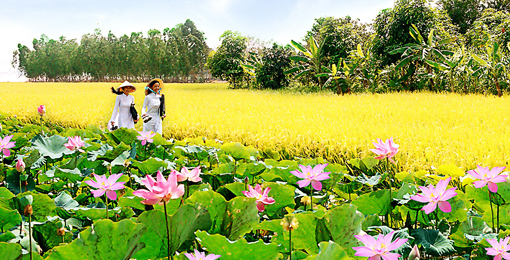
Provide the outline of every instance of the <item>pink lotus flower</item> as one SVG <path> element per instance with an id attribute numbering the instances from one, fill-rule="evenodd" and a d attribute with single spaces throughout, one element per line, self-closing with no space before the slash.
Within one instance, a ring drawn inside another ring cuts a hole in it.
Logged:
<path id="1" fill-rule="evenodd" d="M 249 191 L 242 191 L 243 194 L 247 197 L 252 198 L 256 198 L 257 206 L 257 210 L 258 208 L 259 212 L 263 212 L 265 209 L 265 205 L 273 204 L 276 202 L 275 201 L 272 197 L 268 197 L 268 194 L 271 189 L 269 188 L 264 189 L 264 191 L 262 191 L 261 185 L 257 184 L 256 185 L 254 190 L 251 186 L 247 186 L 249 187 Z"/>
<path id="2" fill-rule="evenodd" d="M 179 182 L 187 180 L 194 182 L 198 182 L 202 181 L 202 178 L 198 176 L 201 174 L 201 170 L 199 166 L 190 171 L 185 167 L 183 167 L 181 168 L 181 172 L 176 172 L 177 176 L 177 181 Z"/>
<path id="3" fill-rule="evenodd" d="M 488 243 L 493 247 L 491 248 L 486 248 L 487 251 L 487 255 L 490 255 L 495 256 L 493 260 L 501 260 L 502 258 L 506 259 L 510 259 L 510 253 L 506 252 L 510 250 L 510 245 L 508 244 L 510 237 L 506 237 L 505 239 L 501 239 L 499 243 L 497 239 L 486 239 Z"/>
<path id="4" fill-rule="evenodd" d="M 214 260 L 222 256 L 218 255 L 211 254 L 207 256 L 206 256 L 205 252 L 199 252 L 199 251 L 195 249 L 194 252 L 195 252 L 194 255 L 189 253 L 184 253 L 185 256 L 190 260 Z"/>
<path id="5" fill-rule="evenodd" d="M 82 140 L 80 136 L 76 136 L 74 137 L 68 137 L 68 143 L 65 143 L 64 146 L 70 150 L 73 151 L 77 149 L 78 151 L 83 152 L 84 152 L 84 150 L 80 148 L 83 147 L 85 143 Z"/>
<path id="6" fill-rule="evenodd" d="M 398 145 L 394 143 L 392 138 L 388 139 L 384 142 L 380 139 L 378 137 L 377 142 L 373 142 L 373 143 L 376 148 L 377 149 L 371 149 L 369 150 L 380 156 L 374 158 L 376 159 L 380 159 L 387 158 L 393 163 L 395 163 L 396 162 L 392 159 L 398 152 L 399 145 Z"/>
<path id="7" fill-rule="evenodd" d="M 107 197 L 112 200 L 117 200 L 117 195 L 115 190 L 124 189 L 124 182 L 116 182 L 123 174 L 113 174 L 107 178 L 105 175 L 94 175 L 96 181 L 90 180 L 85 181 L 85 183 L 97 189 L 98 190 L 91 190 L 91 193 L 95 196 L 93 197 L 98 197 L 102 196 L 106 192 Z"/>
<path id="8" fill-rule="evenodd" d="M 424 194 L 419 194 L 411 197 L 411 199 L 419 202 L 428 203 L 421 209 L 424 210 L 426 214 L 433 212 L 439 205 L 440 210 L 447 213 L 451 211 L 451 205 L 447 200 L 457 195 L 455 191 L 456 187 L 446 190 L 447 187 L 452 177 L 444 180 L 439 181 L 435 189 L 431 184 L 427 187 L 420 186 L 419 188 Z"/>
<path id="9" fill-rule="evenodd" d="M 466 172 L 475 178 L 480 179 L 480 180 L 474 182 L 475 188 L 481 188 L 487 185 L 489 190 L 494 193 L 497 193 L 498 187 L 496 183 L 506 182 L 507 175 L 498 175 L 507 167 L 495 167 L 491 170 L 489 170 L 489 167 L 485 167 L 477 166 L 479 168 L 477 169 Z"/>
<path id="10" fill-rule="evenodd" d="M 401 255 L 395 253 L 391 253 L 391 251 L 396 250 L 405 243 L 409 239 L 401 239 L 397 238 L 393 243 L 392 240 L 394 230 L 386 235 L 378 234 L 377 240 L 373 237 L 369 235 L 355 235 L 354 237 L 361 241 L 365 245 L 361 247 L 353 247 L 354 250 L 356 250 L 355 256 L 369 257 L 368 260 L 380 260 L 382 256 L 383 260 L 397 260 Z"/>
<path id="11" fill-rule="evenodd" d="M 24 172 L 25 168 L 25 164 L 21 158 L 17 160 L 16 165 L 16 170 L 21 173 L 22 172 Z"/>
<path id="12" fill-rule="evenodd" d="M 45 107 L 45 105 L 40 105 L 37 110 L 40 115 L 43 116 L 44 116 L 46 112 Z"/>
<path id="13" fill-rule="evenodd" d="M 148 190 L 143 189 L 139 190 L 133 192 L 134 195 L 146 199 L 141 203 L 148 205 L 160 204 L 163 202 L 167 202 L 171 199 L 176 199 L 184 195 L 184 184 L 178 185 L 177 180 L 177 172 L 174 171 L 170 173 L 167 181 L 159 170 L 157 173 L 157 180 L 154 180 L 151 175 L 147 175 L 145 180 L 142 180 L 142 183 L 146 186 Z"/>
<path id="14" fill-rule="evenodd" d="M 298 187 L 303 187 L 307 186 L 311 183 L 312 187 L 316 190 L 320 191 L 322 189 L 322 185 L 321 181 L 331 178 L 329 177 L 330 172 L 322 172 L 328 164 L 319 164 L 314 167 L 299 165 L 301 172 L 298 170 L 289 172 L 292 174 L 300 178 L 304 178 L 296 183 L 300 186 Z"/>
<path id="15" fill-rule="evenodd" d="M 136 137 L 138 138 L 136 139 L 141 140 L 141 144 L 144 145 L 148 142 L 151 143 L 153 142 L 153 139 L 150 139 L 156 135 L 157 134 L 152 132 L 152 131 L 147 132 L 139 131 L 141 132 L 137 132 L 141 135 Z"/>
<path id="16" fill-rule="evenodd" d="M 9 135 L 11 136 L 7 136 L 2 139 L 1 137 L 0 140 L 0 149 L 6 157 L 10 156 L 10 150 L 8 149 L 15 147 L 15 142 L 10 142 L 11 138 L 12 140 L 13 135 Z"/>

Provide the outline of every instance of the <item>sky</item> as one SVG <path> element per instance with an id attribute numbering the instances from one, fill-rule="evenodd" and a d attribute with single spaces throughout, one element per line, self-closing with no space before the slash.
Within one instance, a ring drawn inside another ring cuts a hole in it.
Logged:
<path id="1" fill-rule="evenodd" d="M 98 27 L 105 36 L 110 31 L 117 37 L 134 32 L 143 32 L 146 38 L 148 30 L 170 28 L 189 19 L 193 21 L 198 29 L 204 33 L 208 46 L 214 49 L 220 45 L 219 37 L 227 30 L 237 31 L 242 35 L 256 38 L 266 42 L 271 41 L 281 44 L 288 44 L 292 40 L 301 40 L 314 23 L 314 19 L 329 16 L 340 18 L 348 15 L 354 18 L 358 18 L 363 22 L 372 22 L 380 10 L 393 7 L 394 0 L 223 0 L 78 0 L 0 0 L 0 82 L 11 81 L 27 81 L 11 65 L 13 54 L 19 43 L 32 49 L 33 38 L 39 39 L 43 33 L 50 39 L 57 39 L 61 36 L 80 41 L 82 35 L 92 33 Z"/>

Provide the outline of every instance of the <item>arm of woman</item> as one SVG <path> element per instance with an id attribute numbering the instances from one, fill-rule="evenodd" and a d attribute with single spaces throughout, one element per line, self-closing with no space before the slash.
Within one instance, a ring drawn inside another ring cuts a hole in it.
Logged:
<path id="1" fill-rule="evenodd" d="M 113 111 L 112 116 L 109 122 L 111 125 L 112 126 L 114 125 L 117 120 L 117 119 L 119 112 L 118 112 L 120 105 L 120 95 L 117 95 L 115 102 L 115 105 Z M 111 128 L 110 125 L 109 128 Z"/>
<path id="2" fill-rule="evenodd" d="M 146 97 L 148 96 L 145 96 L 143 106 L 141 112 L 142 116 L 144 116 L 147 112 L 147 107 L 149 98 Z"/>

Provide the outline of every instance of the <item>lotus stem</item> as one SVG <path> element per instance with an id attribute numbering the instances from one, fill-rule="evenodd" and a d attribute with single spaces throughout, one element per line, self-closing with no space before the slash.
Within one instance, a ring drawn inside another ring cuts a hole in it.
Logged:
<path id="1" fill-rule="evenodd" d="M 499 233 L 499 222 L 500 224 L 499 219 L 499 205 L 497 205 L 497 223 L 496 230 L 497 228 L 496 233 Z"/>
<path id="2" fill-rule="evenodd" d="M 313 188 L 311 184 L 310 185 L 310 208 L 312 212 L 313 210 Z M 305 210 L 306 212 L 306 209 Z"/>
<path id="3" fill-rule="evenodd" d="M 492 199 L 491 192 L 492 191 L 488 190 L 489 194 L 489 200 L 491 208 L 491 213 L 492 225 L 492 229 L 495 233 L 496 231 L 494 223 L 494 217 L 493 210 Z"/>
<path id="4" fill-rule="evenodd" d="M 171 258 L 170 249 L 170 239 L 169 234 L 168 217 L 167 212 L 166 201 L 163 201 L 165 217 L 166 224 L 167 238 L 167 243 L 168 259 L 173 259 L 173 255 Z"/>
<path id="5" fill-rule="evenodd" d="M 105 200 L 106 206 L 106 218 L 109 219 L 108 206 L 108 198 L 105 193 L 106 202 Z"/>
<path id="6" fill-rule="evenodd" d="M 29 223 L 29 243 L 30 251 L 29 249 L 30 255 L 30 260 L 34 259 L 33 258 L 32 253 L 32 242 L 31 225 L 31 214 L 28 215 Z"/>
<path id="7" fill-rule="evenodd" d="M 291 237 L 292 229 L 291 227 L 289 230 L 289 249 L 290 253 L 289 256 L 289 260 L 292 260 L 292 241 Z"/>

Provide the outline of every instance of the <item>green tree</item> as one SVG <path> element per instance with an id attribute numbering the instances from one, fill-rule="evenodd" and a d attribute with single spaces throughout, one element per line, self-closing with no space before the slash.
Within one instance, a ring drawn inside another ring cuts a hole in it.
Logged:
<path id="1" fill-rule="evenodd" d="M 214 55 L 208 61 L 208 66 L 211 72 L 212 76 L 226 80 L 235 88 L 241 84 L 244 72 L 241 65 L 246 62 L 245 53 L 247 46 L 247 38 L 240 35 L 238 32 L 227 31 L 220 36 L 221 44 Z"/>
<path id="2" fill-rule="evenodd" d="M 373 25 L 375 32 L 373 41 L 372 52 L 379 57 L 382 66 L 397 62 L 400 58 L 400 54 L 390 54 L 390 52 L 407 44 L 416 42 L 409 33 L 409 29 L 414 23 L 422 35 L 428 35 L 430 31 L 434 26 L 434 22 L 435 16 L 432 8 L 428 5 L 426 0 L 397 0 L 393 9 L 384 9 L 377 16 Z"/>
<path id="3" fill-rule="evenodd" d="M 305 40 L 306 43 L 311 35 L 318 42 L 324 41 L 322 49 L 322 54 L 325 59 L 325 64 L 328 66 L 338 63 L 339 59 L 348 57 L 350 51 L 355 50 L 357 45 L 369 42 L 370 34 L 368 25 L 360 22 L 359 19 L 352 19 L 349 15 L 343 18 L 323 17 L 316 19 L 310 31 L 308 31 Z"/>
<path id="4" fill-rule="evenodd" d="M 465 34 L 475 21 L 481 14 L 482 10 L 482 3 L 478 0 L 439 0 L 437 3 L 440 8 L 446 11 L 446 12 L 451 19 L 453 24 L 458 25 L 460 34 Z"/>
<path id="5" fill-rule="evenodd" d="M 291 66 L 291 61 L 289 58 L 292 53 L 291 47 L 284 47 L 279 45 L 275 43 L 271 48 L 263 48 L 261 57 L 260 61 L 257 66 L 253 67 L 255 72 L 257 84 L 262 88 L 279 89 L 287 87 L 289 82 L 284 72 Z"/>
<path id="6" fill-rule="evenodd" d="M 322 49 L 324 45 L 324 40 L 319 43 L 315 40 L 313 36 L 309 36 L 307 48 L 301 44 L 292 40 L 291 41 L 292 46 L 302 54 L 298 56 L 292 56 L 289 58 L 298 64 L 285 72 L 286 74 L 297 73 L 294 78 L 297 78 L 305 76 L 309 76 L 312 80 L 318 79 L 318 83 L 321 88 L 323 87 L 321 77 L 317 77 L 322 71 L 322 69 L 325 63 Z"/>

